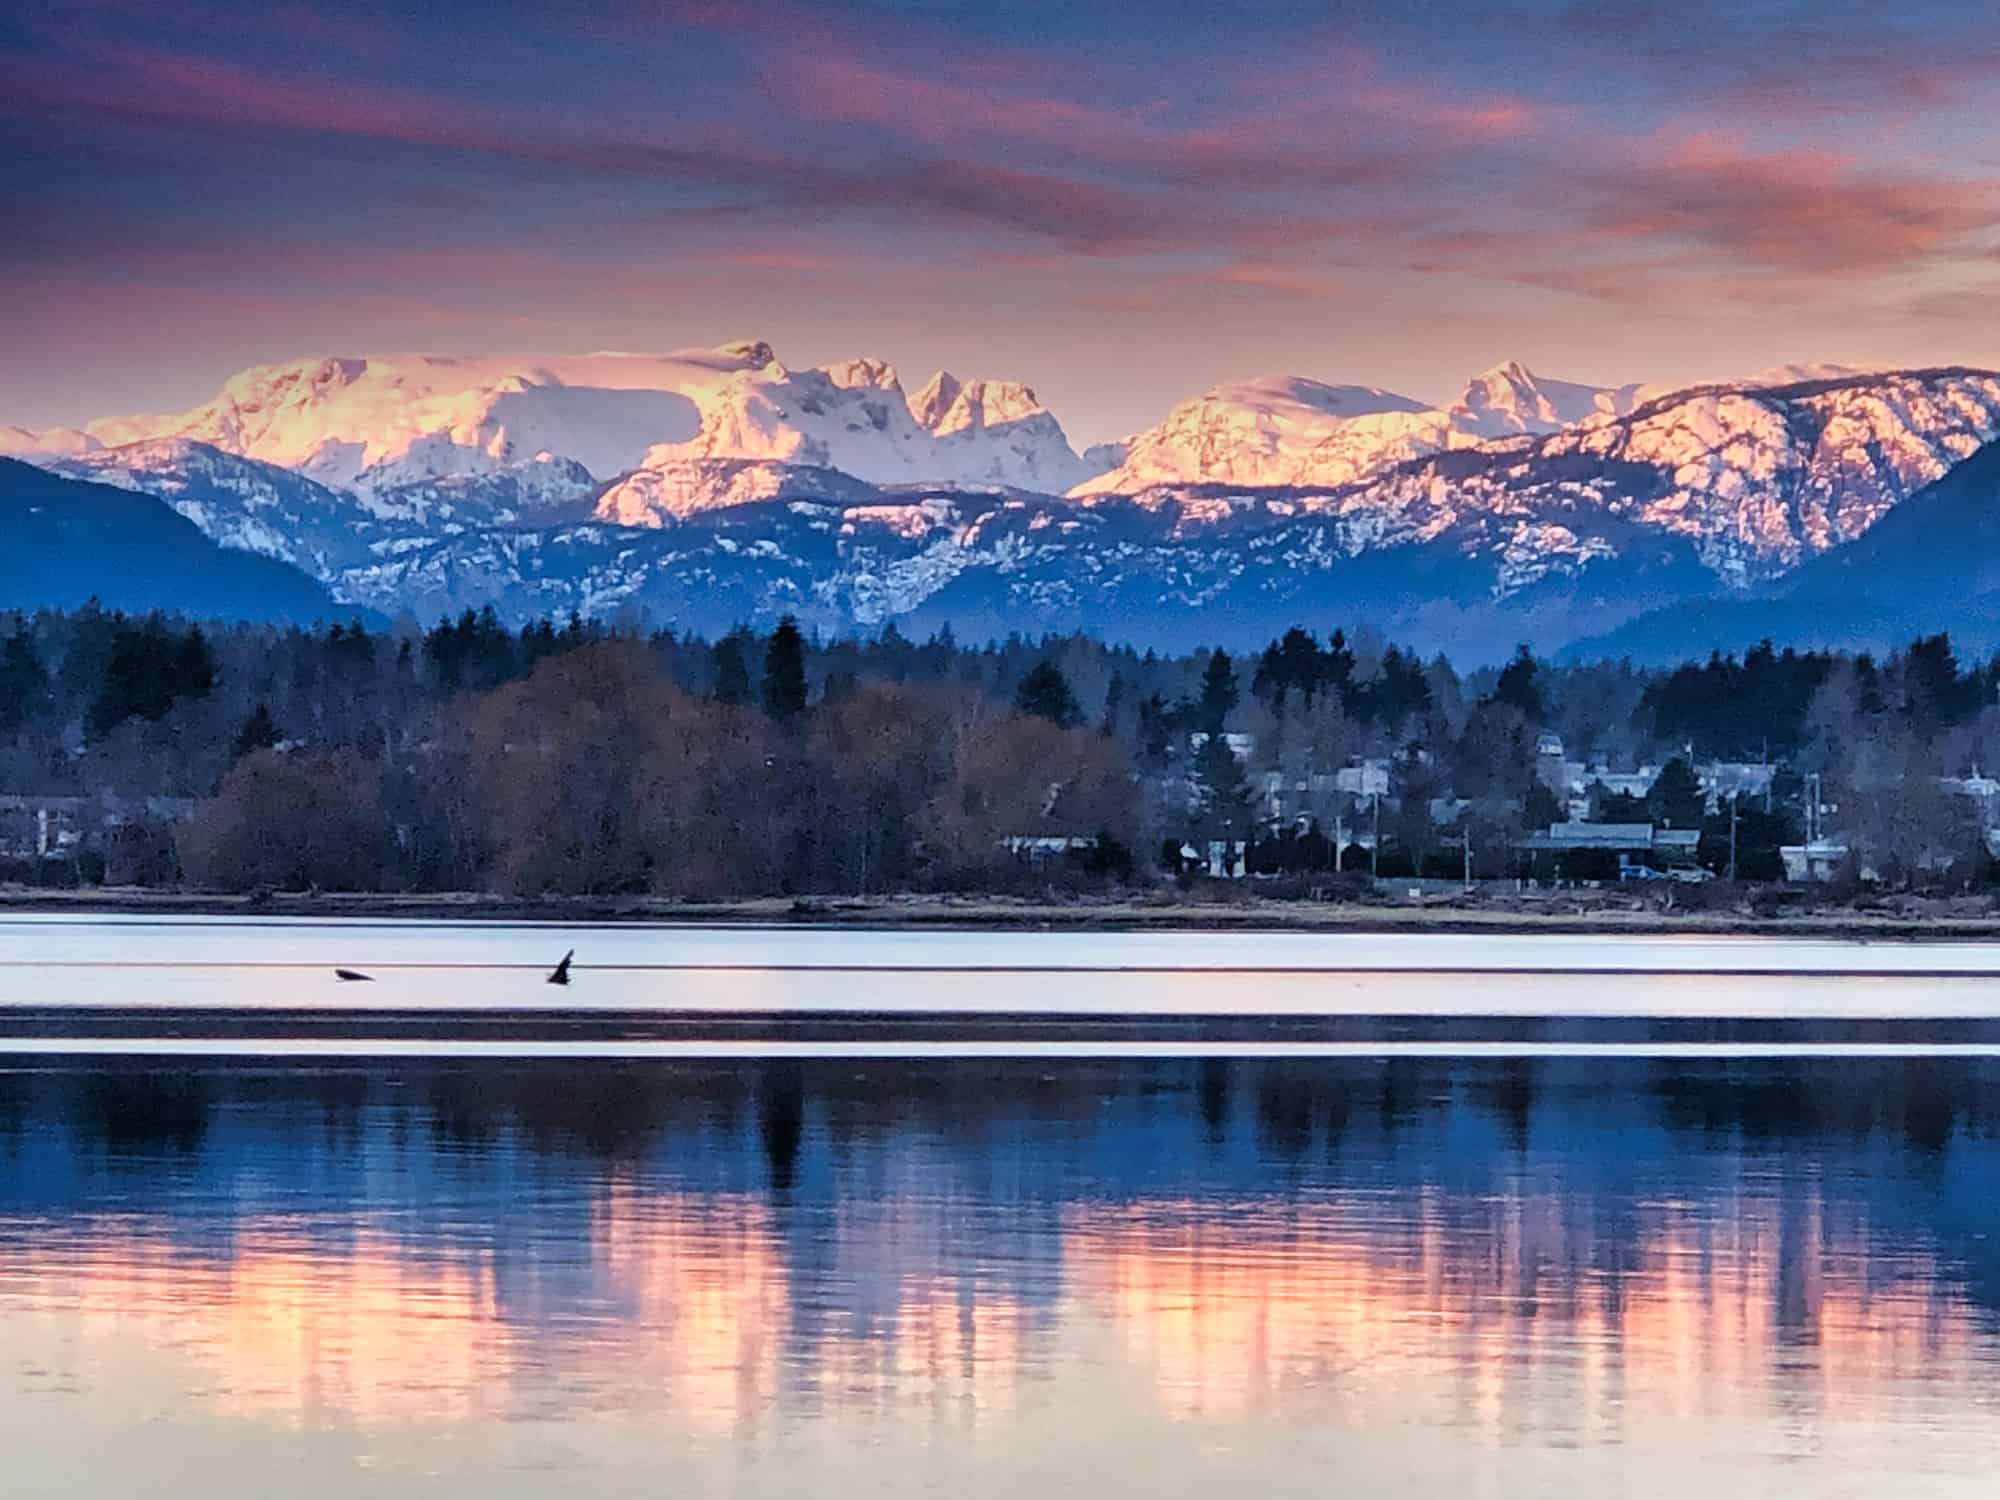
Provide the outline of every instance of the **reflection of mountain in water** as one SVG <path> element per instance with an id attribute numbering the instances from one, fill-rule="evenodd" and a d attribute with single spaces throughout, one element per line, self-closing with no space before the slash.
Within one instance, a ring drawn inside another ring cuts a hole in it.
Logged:
<path id="1" fill-rule="evenodd" d="M 957 1431 L 988 1429 L 1087 1354 L 1140 1376 L 1161 1422 L 1303 1416 L 1337 1397 L 1340 1422 L 1473 1426 L 1495 1439 L 1615 1440 L 1632 1423 L 1690 1420 L 1720 1402 L 1733 1420 L 1827 1422 L 1870 1413 L 1887 1380 L 1906 1404 L 1971 1399 L 2000 1361 L 2000 1263 L 1985 1234 L 2000 1170 L 2000 1068 L 1984 1063 L 1027 1063 L 414 1067 L 358 1072 L 0 1074 L 0 1286 L 32 1287 L 43 1317 L 73 1313 L 176 1350 L 210 1400 L 230 1413 L 469 1421 L 580 1404 L 729 1433 L 755 1428 L 774 1412 L 927 1416 Z"/>

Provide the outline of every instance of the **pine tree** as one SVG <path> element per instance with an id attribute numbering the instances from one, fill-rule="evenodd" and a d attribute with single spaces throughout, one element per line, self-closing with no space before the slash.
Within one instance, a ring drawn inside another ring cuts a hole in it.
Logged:
<path id="1" fill-rule="evenodd" d="M 1223 735 L 1211 733 L 1196 756 L 1194 768 L 1201 804 L 1201 821 L 1208 836 L 1233 843 L 1248 840 L 1251 830 L 1252 798 L 1243 765 Z"/>
<path id="2" fill-rule="evenodd" d="M 1125 681 L 1122 673 L 1114 670 L 1107 688 L 1103 713 L 1099 731 L 1107 738 L 1115 737 L 1118 731 L 1125 692 Z"/>
<path id="3" fill-rule="evenodd" d="M 0 650 L 0 734 L 13 734 L 35 718 L 48 705 L 51 679 L 19 614 L 14 617 L 14 630 Z"/>
<path id="4" fill-rule="evenodd" d="M 1222 734 L 1229 716 L 1234 711 L 1239 700 L 1238 680 L 1229 655 L 1218 647 L 1211 653 L 1204 671 L 1200 701 L 1201 728 L 1213 737 Z"/>
<path id="5" fill-rule="evenodd" d="M 1351 713 L 1354 707 L 1351 699 L 1355 661 L 1353 652 L 1347 643 L 1344 631 L 1336 628 L 1332 633 L 1321 661 L 1319 676 L 1323 684 L 1337 695 L 1343 709 Z"/>
<path id="6" fill-rule="evenodd" d="M 216 678 L 215 658 L 203 630 L 198 625 L 190 627 L 175 651 L 175 672 L 174 695 L 176 699 L 206 699 L 213 691 Z M 365 634 L 360 638 L 366 646 Z"/>
<path id="7" fill-rule="evenodd" d="M 1512 660 L 1501 671 L 1491 697 L 1492 701 L 1515 708 L 1532 723 L 1538 723 L 1544 718 L 1544 703 L 1537 679 L 1538 667 L 1527 645 L 1521 644 Z"/>
<path id="8" fill-rule="evenodd" d="M 750 682 L 741 633 L 732 633 L 716 643 L 712 651 L 713 698 L 724 705 L 743 706 L 751 700 Z"/>
<path id="9" fill-rule="evenodd" d="M 1523 808 L 1522 825 L 1527 832 L 1543 831 L 1568 819 L 1568 813 L 1563 803 L 1546 784 L 1536 779 L 1529 788 Z"/>
<path id="10" fill-rule="evenodd" d="M 1665 764 L 1647 796 L 1647 806 L 1654 823 L 1677 829 L 1699 829 L 1706 807 L 1706 800 L 1696 772 L 1685 759 L 1676 756 Z"/>
<path id="11" fill-rule="evenodd" d="M 793 720 L 805 711 L 807 699 L 807 688 L 803 639 L 794 617 L 787 615 L 781 619 L 768 644 L 765 657 L 762 693 L 764 708 L 773 718 L 782 721 Z"/>
<path id="12" fill-rule="evenodd" d="M 284 738 L 266 703 L 259 702 L 241 727 L 234 743 L 231 764 L 258 750 L 274 748 Z"/>
<path id="13" fill-rule="evenodd" d="M 1081 711 L 1065 675 L 1053 662 L 1045 660 L 1039 663 L 1022 679 L 1015 696 L 1015 707 L 1020 712 L 1042 718 L 1063 728 L 1074 727 L 1081 719 Z"/>

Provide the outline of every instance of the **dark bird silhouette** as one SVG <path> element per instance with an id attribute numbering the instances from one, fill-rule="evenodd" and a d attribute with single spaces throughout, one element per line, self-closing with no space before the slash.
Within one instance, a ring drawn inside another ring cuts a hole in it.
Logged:
<path id="1" fill-rule="evenodd" d="M 571 963 L 574 956 L 574 949 L 567 952 L 555 968 L 547 977 L 547 983 L 564 986 L 570 984 L 570 975 Z"/>
<path id="2" fill-rule="evenodd" d="M 336 968 L 334 972 L 338 980 L 344 982 L 373 982 L 373 976 L 354 970 L 343 968 Z"/>

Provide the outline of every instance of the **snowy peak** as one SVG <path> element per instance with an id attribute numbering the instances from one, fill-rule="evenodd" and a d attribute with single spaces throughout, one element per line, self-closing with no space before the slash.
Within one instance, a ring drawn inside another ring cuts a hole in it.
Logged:
<path id="1" fill-rule="evenodd" d="M 1026 386 L 978 381 L 928 387 L 927 419 L 915 417 L 893 365 L 862 357 L 817 369 L 787 370 L 767 340 L 745 339 L 661 355 L 603 353 L 554 359 L 433 355 L 333 357 L 254 367 L 231 377 L 212 400 L 186 412 L 99 421 L 82 434 L 0 433 L 0 450 L 59 455 L 168 437 L 192 439 L 240 456 L 289 468 L 329 487 L 371 497 L 414 484 L 508 474 L 527 464 L 568 461 L 603 482 L 645 466 L 699 459 L 836 467 L 867 481 L 996 484 L 1060 492 L 1088 472 Z"/>
<path id="2" fill-rule="evenodd" d="M 0 456 L 38 461 L 52 458 L 71 457 L 95 451 L 104 445 L 97 439 L 80 429 L 59 427 L 36 431 L 16 426 L 0 425 Z"/>
<path id="3" fill-rule="evenodd" d="M 1089 479 L 1070 492 L 1076 496 L 1141 493 L 1166 486 L 1192 484 L 1277 485 L 1352 483 L 1386 467 L 1453 445 L 1448 417 L 1411 398 L 1374 386 L 1334 385 L 1294 376 L 1274 376 L 1220 386 L 1173 409 L 1160 425 L 1126 440 L 1118 466 Z"/>
<path id="4" fill-rule="evenodd" d="M 965 383 L 942 369 L 910 401 L 912 416 L 918 424 L 941 438 L 963 433 L 976 433 L 1042 418 L 1054 421 L 1031 387 L 1018 382 L 977 379 Z"/>
<path id="5" fill-rule="evenodd" d="M 1781 576 L 1807 558 L 1859 536 L 1897 504 L 2000 435 L 2000 373 L 1954 369 L 1906 371 L 1771 388 L 1749 385 L 1699 387 L 1645 400 L 1624 415 L 1590 419 L 1536 439 L 1519 437 L 1489 442 L 1452 460 L 1415 463 L 1345 490 L 1325 502 L 1344 515 L 1369 515 L 1383 534 L 1399 528 L 1431 534 L 1478 519 L 1527 527 L 1536 538 L 1515 563 L 1517 576 L 1529 576 L 1556 531 L 1617 524 L 1640 536 L 1686 543 L 1702 566 L 1729 588 L 1748 588 Z"/>
<path id="6" fill-rule="evenodd" d="M 1625 415 L 1639 402 L 1645 389 L 1636 384 L 1603 387 L 1537 377 L 1525 364 L 1511 359 L 1474 377 L 1449 412 L 1456 428 L 1484 438 L 1547 433 L 1598 417 Z"/>
<path id="7" fill-rule="evenodd" d="M 945 417 L 957 404 L 962 390 L 961 382 L 948 371 L 939 369 L 909 401 L 912 418 L 921 426 L 934 432 L 939 430 Z"/>
<path id="8" fill-rule="evenodd" d="M 1542 378 L 1515 360 L 1474 377 L 1455 406 L 1443 410 L 1381 387 L 1323 382 L 1296 376 L 1274 376 L 1220 386 L 1173 409 L 1163 423 L 1122 442 L 1094 448 L 1085 458 L 1099 460 L 1106 469 L 1071 492 L 1079 497 L 1116 493 L 1136 494 L 1189 484 L 1337 486 L 1358 483 L 1415 459 L 1492 440 L 1555 432 L 1572 424 L 1628 413 L 1646 392 L 1641 386 L 1600 387 Z"/>
<path id="9" fill-rule="evenodd" d="M 901 394 L 901 383 L 895 368 L 883 360 L 863 357 L 829 365 L 821 372 L 837 387 L 844 390 L 874 390 Z"/>
<path id="10" fill-rule="evenodd" d="M 1750 584 L 1791 569 L 1806 557 L 1861 535 L 1893 507 L 2000 434 L 2000 373 L 1967 369 L 1939 369 L 1841 376 L 1802 385 L 1697 388 L 1644 403 L 1619 423 L 1573 429 L 1546 440 L 1541 453 L 1550 459 L 1572 454 L 1651 466 L 1662 475 L 1662 493 L 1625 502 L 1642 521 L 1694 539 L 1705 561 L 1732 584 Z"/>
<path id="11" fill-rule="evenodd" d="M 876 488 L 835 470 L 774 461 L 664 457 L 621 478 L 598 497 L 594 513 L 599 520 L 620 526 L 659 529 L 707 512 L 772 501 L 801 501 L 838 504 L 867 504 L 880 498 Z"/>

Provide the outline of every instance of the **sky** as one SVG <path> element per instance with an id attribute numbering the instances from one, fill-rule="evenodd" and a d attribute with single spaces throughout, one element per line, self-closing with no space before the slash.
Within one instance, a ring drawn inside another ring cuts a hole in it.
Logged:
<path id="1" fill-rule="evenodd" d="M 9 210 L 0 228 L 0 422 L 35 427 L 197 404 L 239 367 L 327 353 L 654 351 L 764 337 L 795 367 L 868 353 L 895 361 L 911 388 L 935 367 L 1032 384 L 1080 445 L 1135 430 L 1212 384 L 1277 372 L 1380 385 L 1446 402 L 1473 372 L 1512 357 L 1560 379 L 1683 383 L 1800 362 L 2000 365 L 2000 10 L 1954 0 L 1503 0 L 1454 8 L 1410 0 L 1288 4 L 738 0 L 381 4 L 17 0 L 0 10 L 0 144 Z"/>

